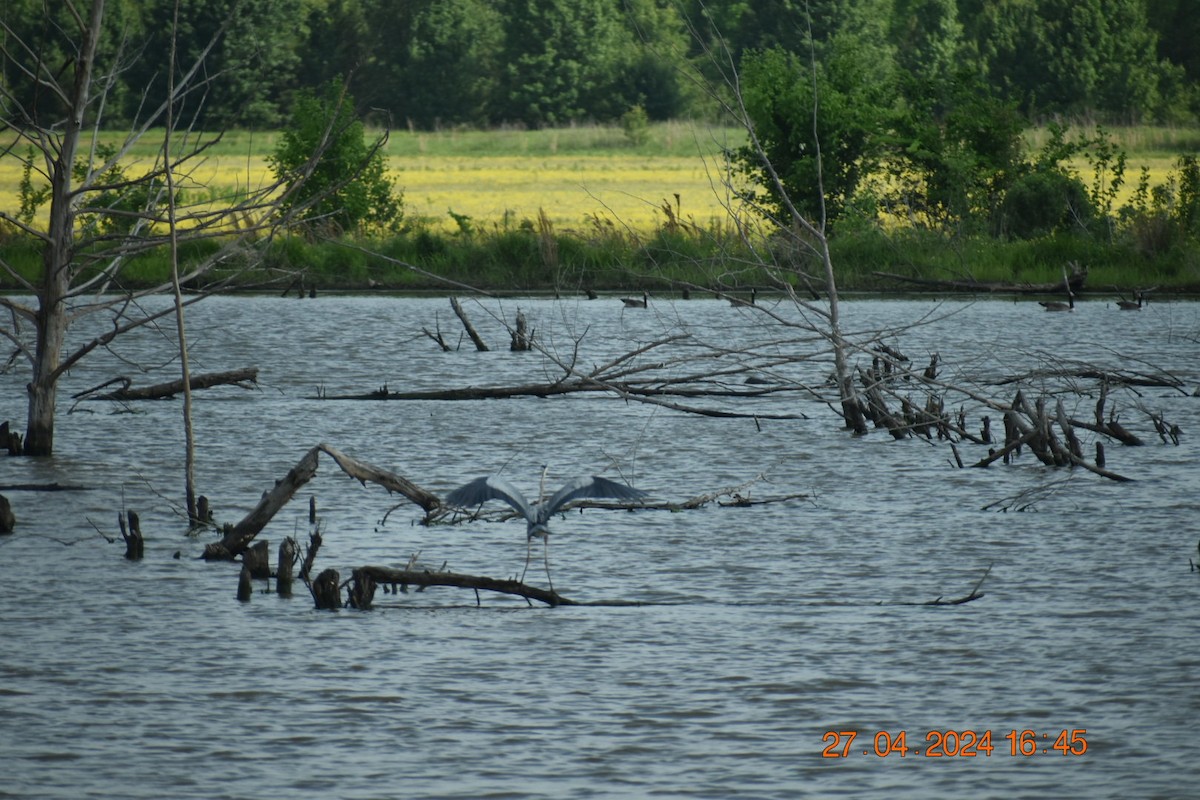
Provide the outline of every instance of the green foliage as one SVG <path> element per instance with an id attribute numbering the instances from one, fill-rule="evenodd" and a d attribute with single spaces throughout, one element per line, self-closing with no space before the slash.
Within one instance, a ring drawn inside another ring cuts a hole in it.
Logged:
<path id="1" fill-rule="evenodd" d="M 1002 236 L 1030 239 L 1075 227 L 1086 228 L 1093 215 L 1086 189 L 1080 180 L 1058 169 L 1032 169 L 1020 175 L 1007 186 L 999 209 L 1000 213 L 996 233 Z"/>
<path id="2" fill-rule="evenodd" d="M 919 81 L 908 75 L 901 83 L 901 102 L 890 137 L 887 162 L 889 183 L 893 187 L 886 204 L 901 216 L 944 228 L 975 224 L 992 219 L 1007 182 L 1021 169 L 1021 140 L 1022 122 L 1012 105 L 992 96 L 984 85 L 967 72 L 939 80 Z"/>
<path id="3" fill-rule="evenodd" d="M 733 151 L 734 168 L 751 182 L 750 199 L 783 221 L 789 219 L 788 200 L 804 216 L 820 225 L 837 219 L 865 176 L 875 169 L 883 153 L 884 135 L 891 123 L 893 93 L 889 85 L 889 72 L 879 53 L 850 35 L 839 37 L 826 62 L 811 66 L 794 55 L 778 49 L 748 54 L 742 65 L 743 100 L 761 146 L 761 153 L 750 145 Z M 773 181 L 764 158 L 779 177 L 783 191 Z"/>
<path id="4" fill-rule="evenodd" d="M 395 230 L 400 223 L 403 210 L 402 199 L 386 172 L 386 163 L 378 141 L 368 146 L 362 123 L 355 117 L 352 99 L 337 82 L 329 84 L 321 95 L 305 93 L 297 100 L 291 126 L 283 134 L 268 161 L 276 176 L 287 188 L 281 206 L 284 213 L 293 213 L 316 229 L 326 232 L 366 233 Z"/>
<path id="5" fill-rule="evenodd" d="M 72 171 L 77 187 L 88 181 L 95 189 L 86 195 L 76 219 L 84 235 L 128 235 L 139 223 L 139 214 L 150 207 L 152 197 L 161 191 L 165 196 L 165 187 L 161 182 L 132 180 L 122 165 L 113 160 L 117 152 L 114 146 L 100 143 L 96 148 L 95 160 L 102 168 L 97 174 L 89 175 L 93 166 L 83 159 L 78 159 Z"/>
<path id="6" fill-rule="evenodd" d="M 628 142 L 635 146 L 643 146 L 649 139 L 650 133 L 648 116 L 644 107 L 640 104 L 632 107 L 621 116 L 621 127 Z"/>
<path id="7" fill-rule="evenodd" d="M 30 147 L 23 162 L 22 175 L 18 189 L 20 207 L 17 216 L 18 221 L 27 226 L 32 226 L 37 211 L 50 197 L 50 186 L 45 184 L 36 187 L 32 179 L 33 151 Z"/>

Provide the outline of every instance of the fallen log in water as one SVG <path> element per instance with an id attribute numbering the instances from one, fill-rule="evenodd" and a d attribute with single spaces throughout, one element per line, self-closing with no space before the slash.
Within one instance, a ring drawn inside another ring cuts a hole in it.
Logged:
<path id="1" fill-rule="evenodd" d="M 72 399 L 82 399 L 121 401 L 135 401 L 165 399 L 170 399 L 184 391 L 183 378 L 142 388 L 131 388 L 132 381 L 126 377 L 119 377 L 82 392 L 72 395 Z M 252 388 L 246 384 L 257 384 L 257 367 L 252 367 L 221 372 L 192 375 L 189 382 L 192 391 L 223 385 L 235 385 L 245 388 Z M 114 383 L 122 383 L 122 389 L 102 394 L 95 394 L 98 390 Z"/>
<path id="2" fill-rule="evenodd" d="M 366 566 L 354 570 L 352 581 L 356 579 L 363 581 L 370 580 L 377 584 L 386 584 L 399 587 L 402 592 L 410 586 L 422 587 L 441 586 L 483 590 L 523 597 L 528 600 L 536 600 L 551 606 L 578 604 L 552 591 L 532 586 L 511 579 L 502 579 L 448 572 L 438 572 L 422 570 L 407 570 L 376 566 Z M 355 607 L 369 608 L 370 595 L 360 591 L 358 595 L 360 601 L 368 604 Z"/>
<path id="3" fill-rule="evenodd" d="M 207 560 L 230 560 L 242 554 L 257 535 L 283 506 L 287 504 L 301 487 L 316 475 L 319 453 L 324 452 L 331 457 L 345 473 L 363 483 L 370 482 L 377 483 L 391 492 L 399 492 L 424 509 L 427 518 L 441 506 L 438 497 L 396 474 L 355 459 L 325 444 L 320 444 L 310 449 L 273 488 L 264 493 L 256 507 L 238 523 L 226 529 L 220 541 L 208 544 L 201 556 Z M 310 507 L 310 521 L 315 513 L 315 507 Z"/>

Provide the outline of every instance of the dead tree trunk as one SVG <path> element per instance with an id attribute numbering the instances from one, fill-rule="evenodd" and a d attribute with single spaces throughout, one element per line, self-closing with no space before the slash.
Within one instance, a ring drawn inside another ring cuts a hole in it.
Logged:
<path id="1" fill-rule="evenodd" d="M 462 323 L 468 335 L 471 339 L 478 351 L 484 352 L 489 351 L 488 347 L 474 328 L 462 307 L 457 298 L 451 298 L 450 301 L 452 308 Z"/>
<path id="2" fill-rule="evenodd" d="M 525 352 L 531 350 L 533 342 L 533 333 L 527 331 L 527 321 L 523 312 L 518 310 L 516 315 L 515 326 L 510 334 L 511 338 L 510 351 L 517 352 Z"/>
<path id="3" fill-rule="evenodd" d="M 270 578 L 269 555 L 269 543 L 265 540 L 259 540 L 245 550 L 242 557 L 244 566 L 249 568 L 251 577 L 257 579 L 266 579 Z"/>
<path id="4" fill-rule="evenodd" d="M 293 572 L 297 556 L 297 543 L 292 537 L 287 537 L 281 542 L 278 553 L 278 561 L 276 575 L 276 589 L 279 596 L 290 597 L 292 593 Z"/>
<path id="5" fill-rule="evenodd" d="M 226 531 L 221 541 L 207 544 L 202 557 L 207 560 L 231 560 L 242 553 L 253 539 L 271 519 L 279 509 L 291 499 L 297 491 L 316 474 L 319 448 L 315 446 L 272 489 L 264 493 L 258 505 L 239 523 Z"/>
<path id="6" fill-rule="evenodd" d="M 12 510 L 10 502 L 7 497 L 0 495 L 0 535 L 12 533 L 15 527 L 15 516 Z"/>
<path id="7" fill-rule="evenodd" d="M 342 604 L 340 592 L 340 582 L 339 573 L 333 569 L 326 569 L 320 573 L 313 583 L 311 588 L 316 608 L 322 610 L 337 610 L 341 608 Z"/>
<path id="8" fill-rule="evenodd" d="M 126 545 L 125 557 L 130 560 L 141 560 L 144 555 L 144 540 L 140 528 L 140 519 L 136 512 L 129 510 L 126 515 L 118 515 L 119 526 Z M 128 520 L 126 524 L 126 516 Z"/>

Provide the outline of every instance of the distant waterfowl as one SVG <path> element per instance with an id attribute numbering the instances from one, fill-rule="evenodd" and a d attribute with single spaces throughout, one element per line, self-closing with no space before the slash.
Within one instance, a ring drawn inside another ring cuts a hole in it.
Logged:
<path id="1" fill-rule="evenodd" d="M 737 307 L 751 306 L 756 305 L 757 289 L 752 287 L 749 300 L 737 297 L 730 297 L 729 301 L 732 306 Z"/>
<path id="2" fill-rule="evenodd" d="M 1068 302 L 1064 303 L 1060 301 L 1039 301 L 1039 304 L 1047 311 L 1058 312 L 1074 310 L 1074 297 L 1073 293 L 1068 293 Z"/>
<path id="3" fill-rule="evenodd" d="M 648 308 L 648 292 L 643 292 L 642 298 L 621 298 L 622 301 L 625 307 L 634 308 Z"/>
<path id="4" fill-rule="evenodd" d="M 466 508 L 481 505 L 489 500 L 498 499 L 508 504 L 523 516 L 527 522 L 527 558 L 521 579 L 522 583 L 529 564 L 531 543 L 534 538 L 542 538 L 547 577 L 552 592 L 553 588 L 548 565 L 549 521 L 553 515 L 573 500 L 583 498 L 606 498 L 624 500 L 637 500 L 647 496 L 646 492 L 599 476 L 579 477 L 570 480 L 547 500 L 541 492 L 538 502 L 530 504 L 521 492 L 505 479 L 495 475 L 478 478 L 450 493 L 445 499 L 448 505 Z M 544 491 L 545 473 L 543 469 L 542 486 Z"/>
<path id="5" fill-rule="evenodd" d="M 1141 292 L 1135 292 L 1134 295 L 1135 301 L 1123 300 L 1117 301 L 1117 307 L 1121 310 L 1141 310 L 1143 303 L 1143 296 Z"/>

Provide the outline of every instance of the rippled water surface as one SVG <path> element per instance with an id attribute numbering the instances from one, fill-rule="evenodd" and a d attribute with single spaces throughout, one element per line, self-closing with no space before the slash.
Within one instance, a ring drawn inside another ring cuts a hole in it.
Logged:
<path id="1" fill-rule="evenodd" d="M 718 300 L 652 301 L 650 310 L 624 310 L 616 300 L 515 299 L 464 304 L 494 352 L 442 352 L 420 330 L 439 328 L 454 345 L 461 329 L 443 298 L 233 298 L 200 303 L 187 316 L 195 372 L 258 366 L 260 389 L 217 388 L 196 394 L 197 480 L 222 521 L 236 522 L 312 446 L 322 441 L 441 493 L 475 476 L 500 471 L 531 494 L 546 463 L 552 481 L 603 471 L 675 502 L 765 477 L 742 491 L 756 499 L 803 493 L 804 498 L 743 508 L 570 514 L 557 521 L 549 555 L 555 588 L 572 599 L 642 601 L 642 606 L 528 607 L 523 601 L 446 589 L 378 598 L 375 611 L 316 612 L 304 591 L 288 601 L 262 590 L 239 604 L 234 567 L 196 560 L 209 536 L 188 539 L 177 513 L 183 486 L 181 403 L 74 403 L 69 396 L 123 373 L 141 384 L 176 378 L 169 331 L 146 331 L 81 364 L 62 383 L 54 459 L 0 459 L 0 485 L 60 482 L 87 488 L 70 492 L 6 491 L 18 515 L 17 533 L 0 540 L 0 797 L 108 798 L 385 797 L 829 797 L 1195 796 L 1193 733 L 1200 711 L 1197 597 L 1198 467 L 1200 304 L 1157 303 L 1130 314 L 1094 300 L 1070 314 L 1046 314 L 1032 302 L 847 301 L 844 325 L 856 336 L 928 318 L 927 324 L 884 338 L 923 364 L 938 351 L 944 377 L 1000 400 L 1015 390 L 999 381 L 1035 369 L 1169 370 L 1186 389 L 1113 390 L 1122 423 L 1148 440 L 1144 448 L 1108 444 L 1108 467 L 1133 483 L 1041 467 L 1027 452 L 1011 466 L 958 470 L 947 443 L 846 436 L 822 399 L 801 391 L 759 400 L 683 398 L 684 404 L 759 414 L 759 419 L 700 416 L 596 394 L 474 402 L 319 400 L 324 395 L 554 381 L 563 369 L 537 353 L 510 354 L 501 321 L 521 309 L 555 358 L 587 371 L 643 344 L 686 332 L 694 337 L 639 357 L 665 377 L 749 361 L 735 351 L 749 342 L 788 358 L 821 350 L 812 334 Z M 317 568 L 422 562 L 499 578 L 519 573 L 526 558 L 522 525 L 515 521 L 423 528 L 416 507 L 348 478 L 324 457 L 317 476 L 261 535 L 272 542 L 307 533 L 307 497 L 316 495 L 325 531 Z M 992 731 L 992 756 L 926 758 L 927 731 Z M 827 360 L 754 362 L 763 378 L 823 388 Z M 122 506 L 139 511 L 147 538 L 144 561 L 126 562 L 115 519 Z M 1076 419 L 1094 415 L 1095 382 L 1075 380 L 1085 395 L 1055 394 L 1063 382 L 1034 376 L 1030 391 L 1064 399 Z M 25 372 L 0 374 L 0 417 L 23 425 Z M 867 756 L 879 731 L 906 733 L 909 755 Z M 1064 756 L 1050 748 L 1059 731 L 1085 729 L 1086 753 Z M 857 732 L 846 758 L 822 758 L 826 731 Z M 1161 413 L 1185 432 L 1178 447 L 1161 443 L 1146 413 Z M 927 606 L 925 600 L 965 596 L 991 565 L 981 599 L 958 606 Z M 1011 756 L 1008 731 L 1035 731 L 1036 754 Z M 968 464 L 983 456 L 982 446 L 958 444 Z M 718 361 L 688 361 L 717 346 L 727 351 Z M 983 411 L 967 405 L 970 427 Z"/>

